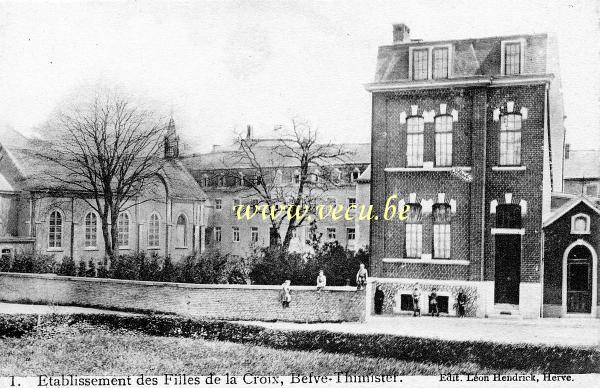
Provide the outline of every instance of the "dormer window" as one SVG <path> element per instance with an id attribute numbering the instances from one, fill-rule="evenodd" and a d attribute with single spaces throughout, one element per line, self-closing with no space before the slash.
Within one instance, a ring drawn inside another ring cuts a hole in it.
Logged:
<path id="1" fill-rule="evenodd" d="M 524 40 L 520 39 L 519 40 L 503 41 L 501 45 L 501 73 L 504 75 L 517 75 L 523 73 L 524 51 Z"/>
<path id="2" fill-rule="evenodd" d="M 433 49 L 432 56 L 433 65 L 432 72 L 433 79 L 441 79 L 448 78 L 448 53 L 449 49 L 446 47 L 439 47 Z"/>
<path id="3" fill-rule="evenodd" d="M 571 234 L 590 234 L 590 217 L 585 214 L 581 213 L 576 215 L 571 218 Z"/>
<path id="4" fill-rule="evenodd" d="M 439 46 L 425 46 L 409 47 L 409 77 L 413 80 L 445 79 L 450 77 L 451 69 L 450 63 L 451 51 L 452 46 L 448 44 Z"/>
<path id="5" fill-rule="evenodd" d="M 428 49 L 424 49 L 412 50 L 412 61 L 413 59 L 412 74 L 413 80 L 424 80 L 428 79 Z"/>

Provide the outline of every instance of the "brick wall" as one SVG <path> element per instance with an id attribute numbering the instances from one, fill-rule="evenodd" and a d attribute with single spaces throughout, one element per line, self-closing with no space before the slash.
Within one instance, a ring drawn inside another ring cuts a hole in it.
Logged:
<path id="1" fill-rule="evenodd" d="M 280 286 L 233 285 L 205 285 L 80 278 L 51 275 L 0 273 L 0 300 L 9 301 L 22 301 L 27 300 L 35 303 L 66 304 L 121 309 L 140 309 L 179 314 L 212 319 L 318 322 L 355 321 L 363 320 L 365 315 L 365 294 L 349 287 L 330 287 L 318 294 L 314 287 L 292 286 L 292 301 L 288 309 L 283 309 L 279 300 Z"/>

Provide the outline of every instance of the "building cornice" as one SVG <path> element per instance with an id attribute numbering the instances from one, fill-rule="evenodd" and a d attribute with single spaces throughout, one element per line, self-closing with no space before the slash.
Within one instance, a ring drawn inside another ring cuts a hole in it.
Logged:
<path id="1" fill-rule="evenodd" d="M 508 76 L 481 76 L 461 78 L 451 78 L 440 80 L 431 80 L 417 81 L 407 80 L 388 82 L 382 82 L 370 83 L 365 85 L 366 90 L 373 93 L 378 92 L 409 91 L 413 90 L 434 89 L 483 86 L 494 87 L 521 85 L 546 84 L 551 82 L 554 77 L 554 74 L 532 74 L 528 75 Z"/>

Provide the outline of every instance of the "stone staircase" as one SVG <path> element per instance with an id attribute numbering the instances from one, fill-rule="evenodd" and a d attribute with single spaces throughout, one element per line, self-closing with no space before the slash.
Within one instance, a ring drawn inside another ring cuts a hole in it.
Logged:
<path id="1" fill-rule="evenodd" d="M 519 310 L 519 306 L 510 304 L 495 304 L 493 309 L 488 314 L 488 318 L 501 319 L 521 319 L 523 318 Z"/>

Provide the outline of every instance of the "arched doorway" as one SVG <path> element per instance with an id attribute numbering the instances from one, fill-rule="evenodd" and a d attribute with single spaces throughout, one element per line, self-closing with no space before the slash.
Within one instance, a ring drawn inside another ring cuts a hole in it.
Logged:
<path id="1" fill-rule="evenodd" d="M 594 317 L 596 313 L 597 275 L 597 258 L 596 253 L 592 246 L 582 240 L 578 240 L 569 246 L 565 251 L 563 259 L 563 312 L 566 314 L 590 314 Z"/>

